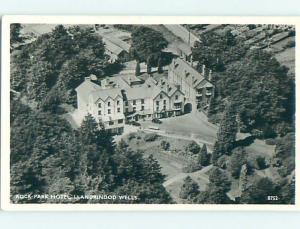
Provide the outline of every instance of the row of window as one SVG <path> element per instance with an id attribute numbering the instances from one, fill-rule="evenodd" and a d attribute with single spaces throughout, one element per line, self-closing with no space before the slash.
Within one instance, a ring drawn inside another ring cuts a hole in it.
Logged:
<path id="1" fill-rule="evenodd" d="M 145 100 L 143 99 L 141 99 L 141 104 L 144 104 L 145 102 Z M 133 105 L 136 105 L 137 100 L 133 100 Z M 128 106 L 129 105 L 127 100 L 126 102 L 125 100 L 125 106 Z M 178 98 L 178 95 L 175 95 L 175 100 L 178 100 L 179 96 Z M 98 106 L 98 108 L 101 108 L 102 107 L 101 103 L 99 103 Z M 108 102 L 107 105 L 109 107 L 111 106 L 111 102 Z M 120 105 L 120 101 L 118 99 L 117 101 L 117 105 Z M 162 93 L 161 95 L 160 93 L 160 99 L 164 98 L 163 97 Z M 156 101 L 156 104 L 159 105 L 159 101 Z M 166 100 L 164 100 L 163 103 L 166 104 Z"/>
<path id="2" fill-rule="evenodd" d="M 109 107 L 111 106 L 111 102 L 109 101 L 107 104 L 108 108 Z M 98 108 L 101 108 L 102 106 L 102 104 L 100 103 L 98 103 Z M 117 105 L 120 105 L 120 100 L 117 100 Z"/>
<path id="3" fill-rule="evenodd" d="M 143 99 L 141 99 L 141 104 L 144 104 L 145 102 L 145 100 Z M 125 106 L 128 106 L 129 105 L 127 100 L 126 102 L 125 100 Z M 136 105 L 136 102 L 138 101 L 134 100 L 133 101 L 133 105 Z"/>
<path id="4" fill-rule="evenodd" d="M 123 123 L 123 119 L 119 119 L 117 122 L 118 124 L 122 124 Z M 109 125 L 114 125 L 114 121 L 109 121 Z"/>
<path id="5" fill-rule="evenodd" d="M 98 110 L 98 115 L 102 115 L 102 111 L 100 110 Z M 119 112 L 120 114 L 121 110 L 118 106 L 117 111 L 118 114 Z M 111 114 L 111 109 L 108 109 L 107 112 L 109 114 Z"/>

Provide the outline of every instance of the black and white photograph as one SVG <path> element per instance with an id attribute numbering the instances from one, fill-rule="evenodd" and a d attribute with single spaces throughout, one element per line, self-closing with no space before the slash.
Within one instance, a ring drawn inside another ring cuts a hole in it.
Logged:
<path id="1" fill-rule="evenodd" d="M 29 23 L 16 20 L 7 24 L 9 31 L 9 44 L 4 42 L 7 52 L 8 83 L 1 86 L 6 88 L 7 96 L 0 99 L 10 104 L 0 127 L 7 135 L 6 148 L 2 148 L 2 161 L 9 169 L 2 172 L 2 187 L 6 184 L 3 194 L 10 206 L 43 205 L 106 206 L 155 205 L 157 209 L 167 205 L 169 209 L 177 206 L 195 206 L 198 210 L 209 205 L 236 205 L 287 206 L 296 207 L 295 133 L 296 85 L 296 23 L 243 23 L 232 20 L 228 24 L 180 23 L 174 19 L 172 23 L 113 23 L 97 21 L 89 23 L 47 23 L 39 21 Z"/>

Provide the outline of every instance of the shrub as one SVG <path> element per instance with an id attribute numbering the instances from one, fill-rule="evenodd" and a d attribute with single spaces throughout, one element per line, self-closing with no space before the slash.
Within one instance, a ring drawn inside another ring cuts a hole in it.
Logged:
<path id="1" fill-rule="evenodd" d="M 261 170 L 259 169 L 265 169 L 267 166 L 265 158 L 261 156 L 260 156 L 256 158 L 257 169 Z"/>
<path id="2" fill-rule="evenodd" d="M 202 166 L 198 163 L 193 161 L 189 163 L 188 164 L 188 165 L 182 168 L 182 172 L 187 173 L 191 173 L 202 169 Z"/>
<path id="3" fill-rule="evenodd" d="M 290 41 L 283 47 L 288 48 L 296 47 L 295 46 L 295 41 Z"/>
<path id="4" fill-rule="evenodd" d="M 289 30 L 289 36 L 295 36 L 296 33 L 295 30 L 291 30 L 290 32 Z"/>
<path id="5" fill-rule="evenodd" d="M 194 141 L 190 143 L 186 146 L 186 151 L 189 152 L 193 152 L 191 153 L 195 154 L 199 153 L 201 149 L 199 145 Z"/>
<path id="6" fill-rule="evenodd" d="M 225 169 L 229 166 L 228 165 L 229 156 L 225 155 L 223 155 L 217 160 L 216 164 L 219 168 L 224 169 Z"/>
<path id="7" fill-rule="evenodd" d="M 154 133 L 148 133 L 150 134 L 146 134 L 144 137 L 144 141 L 149 142 L 155 141 L 157 139 L 158 135 Z"/>
<path id="8" fill-rule="evenodd" d="M 192 199 L 196 197 L 199 193 L 199 188 L 198 184 L 194 181 L 193 181 L 191 177 L 190 178 L 189 176 L 184 179 L 184 184 L 182 186 L 179 194 L 180 198 L 185 199 Z"/>
<path id="9" fill-rule="evenodd" d="M 163 142 L 162 140 L 160 144 L 162 149 L 165 150 L 169 150 L 170 146 L 170 143 L 166 141 L 163 140 Z"/>

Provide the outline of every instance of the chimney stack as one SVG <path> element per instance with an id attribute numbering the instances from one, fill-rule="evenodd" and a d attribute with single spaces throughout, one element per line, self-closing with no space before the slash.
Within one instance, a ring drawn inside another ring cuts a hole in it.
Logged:
<path id="1" fill-rule="evenodd" d="M 212 79 L 212 70 L 210 70 L 209 73 L 209 78 L 208 78 L 210 82 Z"/>
<path id="2" fill-rule="evenodd" d="M 204 77 L 205 75 L 205 69 L 206 67 L 203 63 L 202 68 L 202 73 Z"/>

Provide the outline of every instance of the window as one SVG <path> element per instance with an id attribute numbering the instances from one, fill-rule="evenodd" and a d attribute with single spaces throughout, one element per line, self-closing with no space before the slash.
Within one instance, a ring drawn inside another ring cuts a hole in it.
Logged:
<path id="1" fill-rule="evenodd" d="M 120 113 L 120 108 L 117 108 L 117 112 Z"/>
<path id="2" fill-rule="evenodd" d="M 162 93 L 161 95 L 160 93 L 160 99 L 164 98 L 163 97 Z"/>
<path id="3" fill-rule="evenodd" d="M 98 108 L 101 108 L 101 103 L 98 103 Z"/>
<path id="4" fill-rule="evenodd" d="M 101 110 L 98 110 L 98 115 L 102 115 L 102 114 Z"/>
<path id="5" fill-rule="evenodd" d="M 141 103 L 144 104 L 144 99 L 141 99 Z"/>
<path id="6" fill-rule="evenodd" d="M 136 105 L 136 100 L 133 100 L 133 105 Z"/>
<path id="7" fill-rule="evenodd" d="M 166 110 L 166 105 L 165 106 L 164 104 L 163 109 Z"/>
<path id="8" fill-rule="evenodd" d="M 166 100 L 165 101 L 164 99 L 163 104 L 166 104 Z"/>
<path id="9" fill-rule="evenodd" d="M 125 106 L 128 106 L 128 101 L 125 101 Z"/>
<path id="10" fill-rule="evenodd" d="M 112 105 L 110 104 L 112 103 L 108 102 L 108 106 Z"/>
<path id="11" fill-rule="evenodd" d="M 151 114 L 148 114 L 149 119 L 151 116 Z"/>
<path id="12" fill-rule="evenodd" d="M 156 110 L 157 111 L 159 111 L 159 107 L 157 105 Z"/>
<path id="13" fill-rule="evenodd" d="M 119 124 L 123 123 L 123 119 L 119 119 L 118 122 Z"/>
<path id="14" fill-rule="evenodd" d="M 136 107 L 133 107 L 133 112 L 136 112 Z"/>
<path id="15" fill-rule="evenodd" d="M 108 109 L 108 114 L 111 114 L 111 109 Z"/>
<path id="16" fill-rule="evenodd" d="M 141 111 L 145 110 L 144 109 L 144 106 L 141 106 Z"/>
<path id="17" fill-rule="evenodd" d="M 117 105 L 121 104 L 120 103 L 119 99 L 118 101 L 117 99 Z"/>
<path id="18" fill-rule="evenodd" d="M 114 125 L 114 122 L 113 121 L 109 121 L 109 125 Z"/>
<path id="19" fill-rule="evenodd" d="M 175 95 L 175 100 L 178 100 L 178 95 Z"/>
<path id="20" fill-rule="evenodd" d="M 128 107 L 127 109 L 126 107 L 125 112 L 128 113 L 129 111 Z"/>
<path id="21" fill-rule="evenodd" d="M 159 106 L 159 101 L 156 101 L 156 105 Z"/>

